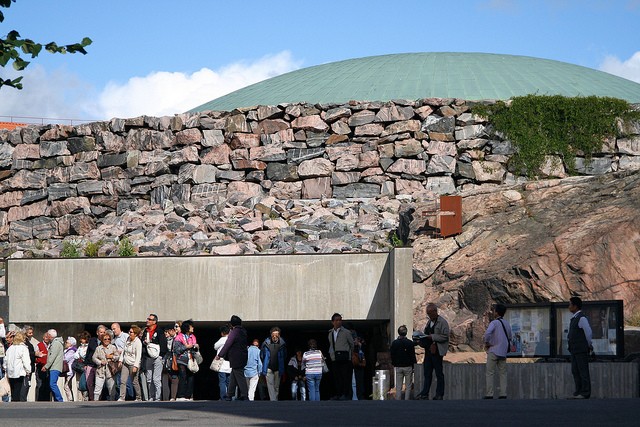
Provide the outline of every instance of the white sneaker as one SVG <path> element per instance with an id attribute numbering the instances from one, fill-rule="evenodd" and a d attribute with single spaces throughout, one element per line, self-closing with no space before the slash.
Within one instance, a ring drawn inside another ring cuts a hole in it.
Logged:
<path id="1" fill-rule="evenodd" d="M 119 402 L 123 402 L 126 400 L 124 399 L 119 398 L 117 401 Z"/>
<path id="2" fill-rule="evenodd" d="M 184 398 L 180 397 L 182 398 L 177 398 L 176 401 L 187 401 L 190 399 Z"/>

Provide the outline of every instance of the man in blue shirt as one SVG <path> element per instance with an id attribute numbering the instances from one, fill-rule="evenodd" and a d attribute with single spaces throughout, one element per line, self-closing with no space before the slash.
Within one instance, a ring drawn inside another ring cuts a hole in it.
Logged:
<path id="1" fill-rule="evenodd" d="M 486 374 L 486 389 L 484 399 L 493 399 L 494 395 L 493 387 L 495 375 L 497 370 L 499 374 L 499 384 L 498 393 L 500 399 L 506 399 L 507 395 L 506 389 L 507 385 L 507 376 L 506 357 L 510 347 L 510 343 L 512 336 L 511 326 L 503 317 L 506 312 L 506 307 L 502 304 L 495 304 L 492 310 L 493 321 L 491 321 L 483 337 L 484 346 L 487 351 Z"/>

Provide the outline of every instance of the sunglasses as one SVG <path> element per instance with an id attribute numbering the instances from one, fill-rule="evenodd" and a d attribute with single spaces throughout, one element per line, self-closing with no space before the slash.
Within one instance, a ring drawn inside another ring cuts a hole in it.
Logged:
<path id="1" fill-rule="evenodd" d="M 148 317 L 150 318 L 148 318 L 145 320 L 152 321 L 156 321 L 156 319 L 152 318 Z"/>
<path id="2" fill-rule="evenodd" d="M 132 330 L 128 332 L 130 333 L 128 334 L 131 334 L 136 333 Z"/>
<path id="3" fill-rule="evenodd" d="M 111 341 L 111 339 L 110 338 L 106 338 L 102 340 L 104 341 L 102 342 Z"/>

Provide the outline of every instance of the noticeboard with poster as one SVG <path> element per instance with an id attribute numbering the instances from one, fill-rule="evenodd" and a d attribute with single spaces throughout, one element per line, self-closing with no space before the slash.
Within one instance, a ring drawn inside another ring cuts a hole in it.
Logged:
<path id="1" fill-rule="evenodd" d="M 516 351 L 508 353 L 508 357 L 540 357 L 551 356 L 551 331 L 552 309 L 551 305 L 542 306 L 538 305 L 519 305 L 517 306 L 508 306 L 507 310 L 504 317 L 511 325 L 512 333 L 512 343 Z"/>
<path id="2" fill-rule="evenodd" d="M 568 302 L 555 302 L 553 303 L 507 305 L 507 310 L 504 317 L 510 323 L 512 330 L 512 343 L 515 347 L 515 351 L 508 353 L 508 357 L 569 357 L 567 338 L 569 325 L 572 314 L 568 309 Z M 624 335 L 623 300 L 608 300 L 606 301 L 584 301 L 582 310 L 588 319 L 592 330 L 592 343 L 596 358 L 619 358 L 624 357 Z"/>
<path id="3" fill-rule="evenodd" d="M 583 303 L 582 311 L 588 319 L 592 332 L 592 345 L 596 357 L 608 356 L 619 357 L 623 357 L 623 324 L 622 301 L 589 301 Z M 566 304 L 561 305 L 557 303 L 557 354 L 563 356 L 569 356 L 567 337 L 568 333 L 570 320 L 573 315 L 568 309 Z"/>

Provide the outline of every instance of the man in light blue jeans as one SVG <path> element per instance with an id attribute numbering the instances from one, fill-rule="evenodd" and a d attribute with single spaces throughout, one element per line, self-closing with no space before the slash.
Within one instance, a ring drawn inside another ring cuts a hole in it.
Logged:
<path id="1" fill-rule="evenodd" d="M 392 342 L 390 349 L 392 363 L 395 369 L 395 385 L 396 391 L 395 400 L 401 400 L 402 396 L 403 381 L 405 385 L 405 400 L 409 400 L 411 395 L 412 377 L 415 363 L 416 363 L 415 347 L 413 342 L 407 338 L 408 329 L 405 324 L 398 328 L 398 338 Z"/>
<path id="2" fill-rule="evenodd" d="M 51 391 L 56 402 L 64 402 L 59 388 L 57 384 L 58 379 L 62 370 L 63 364 L 64 345 L 62 337 L 58 337 L 56 329 L 51 329 L 46 332 L 52 340 L 50 346 L 46 364 L 42 369 L 42 371 L 49 370 L 49 383 Z"/>

